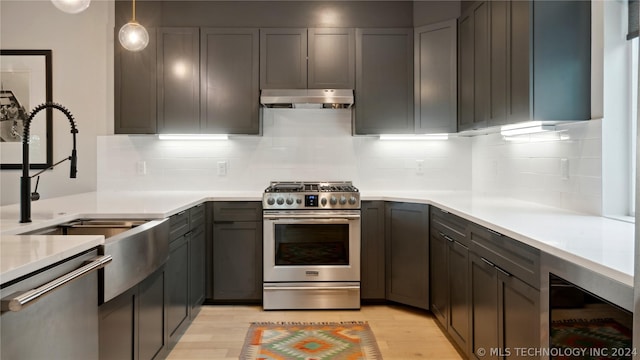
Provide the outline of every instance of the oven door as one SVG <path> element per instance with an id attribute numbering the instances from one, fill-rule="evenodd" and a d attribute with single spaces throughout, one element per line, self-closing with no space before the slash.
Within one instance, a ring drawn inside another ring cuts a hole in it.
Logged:
<path id="1" fill-rule="evenodd" d="M 313 211 L 299 210 L 297 211 L 264 211 L 264 245 L 263 249 L 264 263 L 264 282 L 336 282 L 341 281 L 360 282 L 360 210 Z"/>

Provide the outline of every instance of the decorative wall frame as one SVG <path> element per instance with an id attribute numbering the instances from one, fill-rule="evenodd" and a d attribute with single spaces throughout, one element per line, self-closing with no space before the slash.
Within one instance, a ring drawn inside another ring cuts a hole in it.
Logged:
<path id="1" fill-rule="evenodd" d="M 27 119 L 31 109 L 40 104 L 52 101 L 52 50 L 0 50 L 0 169 L 22 169 L 22 152 L 23 122 Z M 33 120 L 30 132 L 30 169 L 44 169 L 50 167 L 53 163 L 53 157 L 52 108 L 37 114 Z"/>

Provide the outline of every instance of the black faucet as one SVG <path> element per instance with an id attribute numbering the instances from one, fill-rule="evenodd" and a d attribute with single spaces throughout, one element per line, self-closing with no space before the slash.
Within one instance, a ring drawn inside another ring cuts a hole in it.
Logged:
<path id="1" fill-rule="evenodd" d="M 68 109 L 57 103 L 47 102 L 35 107 L 24 122 L 24 133 L 22 141 L 23 145 L 23 153 L 22 172 L 20 192 L 20 203 L 21 214 L 20 223 L 26 223 L 31 222 L 31 201 L 39 198 L 37 192 L 31 194 L 31 178 L 38 176 L 45 171 L 52 168 L 69 159 L 71 163 L 70 172 L 70 178 L 76 178 L 77 168 L 76 135 L 78 132 L 73 116 Z M 29 174 L 29 143 L 31 122 L 37 113 L 44 109 L 52 108 L 57 109 L 64 113 L 70 122 L 71 129 L 71 133 L 73 137 L 73 147 L 71 155 L 31 176 Z"/>

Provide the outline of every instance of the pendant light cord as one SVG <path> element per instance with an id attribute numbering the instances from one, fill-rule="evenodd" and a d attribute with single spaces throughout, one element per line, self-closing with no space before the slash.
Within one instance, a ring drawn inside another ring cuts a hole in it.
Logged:
<path id="1" fill-rule="evenodd" d="M 136 22 L 135 16 L 136 8 L 135 4 L 135 0 L 133 0 L 132 3 L 132 22 Z"/>

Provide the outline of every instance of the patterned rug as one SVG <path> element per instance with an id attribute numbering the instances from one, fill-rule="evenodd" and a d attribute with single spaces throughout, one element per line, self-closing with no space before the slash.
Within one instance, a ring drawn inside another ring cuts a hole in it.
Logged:
<path id="1" fill-rule="evenodd" d="M 311 360 L 382 359 L 372 331 L 367 322 L 335 322 L 307 323 L 301 322 L 299 323 L 252 323 L 248 331 L 240 357 L 243 360 Z"/>
<path id="2" fill-rule="evenodd" d="M 632 331 L 610 318 L 603 319 L 592 319 L 586 320 L 578 319 L 554 321 L 552 325 L 551 336 L 551 347 L 556 349 L 560 355 L 572 355 L 571 349 L 586 349 L 580 358 L 585 359 L 630 359 L 632 344 Z M 575 359 L 575 356 L 555 356 L 554 359 Z"/>

